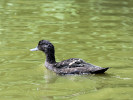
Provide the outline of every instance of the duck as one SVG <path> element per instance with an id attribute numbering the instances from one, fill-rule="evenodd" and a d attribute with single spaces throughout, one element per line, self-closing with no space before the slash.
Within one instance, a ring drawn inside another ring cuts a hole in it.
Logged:
<path id="1" fill-rule="evenodd" d="M 40 40 L 36 48 L 30 49 L 30 51 L 39 51 L 37 50 L 44 52 L 45 56 L 46 56 L 45 65 L 46 68 L 56 73 L 61 75 L 72 74 L 98 74 L 103 73 L 109 69 L 109 67 L 104 68 L 102 67 L 96 66 L 92 64 L 88 63 L 81 59 L 77 58 L 71 58 L 60 62 L 56 62 L 55 55 L 55 51 L 54 46 L 50 41 L 46 40 Z"/>

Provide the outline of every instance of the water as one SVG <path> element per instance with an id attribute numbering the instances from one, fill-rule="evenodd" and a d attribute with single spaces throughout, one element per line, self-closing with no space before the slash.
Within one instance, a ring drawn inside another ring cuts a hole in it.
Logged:
<path id="1" fill-rule="evenodd" d="M 132 32 L 133 20 L 133 1 L 129 0 L 61 0 L 20 0 L 0 0 L 0 58 L 0 100 L 89 100 L 87 99 L 96 100 L 132 100 L 133 96 L 133 77 L 133 72 L 132 74 L 133 66 L 133 52 L 133 36 Z M 41 52 L 31 52 L 28 50 L 35 47 L 40 39 L 45 39 L 51 41 L 55 45 L 56 55 L 56 60 L 59 61 L 71 58 L 80 58 L 95 65 L 106 67 L 112 67 L 103 75 L 82 75 L 84 76 L 77 75 L 59 76 L 54 73 L 47 70 L 44 66 L 45 55 Z"/>

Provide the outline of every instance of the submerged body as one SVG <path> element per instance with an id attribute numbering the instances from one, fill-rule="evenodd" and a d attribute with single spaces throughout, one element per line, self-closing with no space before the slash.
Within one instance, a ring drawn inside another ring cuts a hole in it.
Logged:
<path id="1" fill-rule="evenodd" d="M 42 51 L 45 53 L 46 57 L 45 65 L 48 69 L 53 71 L 58 74 L 92 74 L 103 73 L 109 68 L 104 68 L 90 64 L 91 63 L 87 63 L 81 59 L 77 58 L 73 58 L 66 60 L 65 60 L 61 62 L 56 62 L 54 53 L 55 51 L 54 52 L 54 48 L 53 44 L 46 40 L 43 40 L 39 41 L 38 45 L 35 49 L 31 49 L 31 51 L 41 50 Z"/>

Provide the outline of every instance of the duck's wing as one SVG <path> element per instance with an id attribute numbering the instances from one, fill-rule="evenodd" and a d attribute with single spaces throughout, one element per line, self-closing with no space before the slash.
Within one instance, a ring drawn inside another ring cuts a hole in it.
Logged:
<path id="1" fill-rule="evenodd" d="M 93 67 L 93 65 L 85 62 L 84 60 L 77 58 L 70 58 L 72 59 L 65 60 L 61 62 L 56 63 L 54 67 L 59 68 L 69 68 L 82 67 Z"/>
<path id="2" fill-rule="evenodd" d="M 58 71 L 57 73 L 62 75 L 69 74 L 98 74 L 103 73 L 109 69 L 107 68 L 103 68 L 99 67 L 95 68 L 91 67 L 77 67 L 75 68 L 63 68 L 59 70 Z"/>
<path id="3" fill-rule="evenodd" d="M 72 59 L 65 60 L 61 62 L 57 63 L 56 63 L 54 67 L 55 67 L 59 70 L 56 71 L 56 73 L 61 74 L 92 74 L 103 73 L 109 68 L 104 68 L 90 64 L 91 63 L 87 63 L 81 59 L 75 58 L 70 58 Z"/>

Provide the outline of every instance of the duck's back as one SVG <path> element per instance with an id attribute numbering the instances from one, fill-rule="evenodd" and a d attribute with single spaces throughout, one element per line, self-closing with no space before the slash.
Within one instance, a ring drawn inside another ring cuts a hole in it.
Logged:
<path id="1" fill-rule="evenodd" d="M 78 58 L 70 58 L 70 59 L 62 61 L 63 62 L 59 62 L 54 65 L 54 67 L 59 68 L 70 68 L 83 67 L 98 67 L 91 64 L 87 63 L 83 60 Z"/>
<path id="2" fill-rule="evenodd" d="M 70 58 L 72 59 L 65 60 L 61 62 L 57 62 L 59 63 L 54 64 L 54 68 L 57 68 L 56 73 L 63 74 L 86 74 L 99 73 L 103 73 L 109 68 L 104 68 L 90 64 L 91 63 L 87 63 L 83 60 L 78 58 Z"/>

